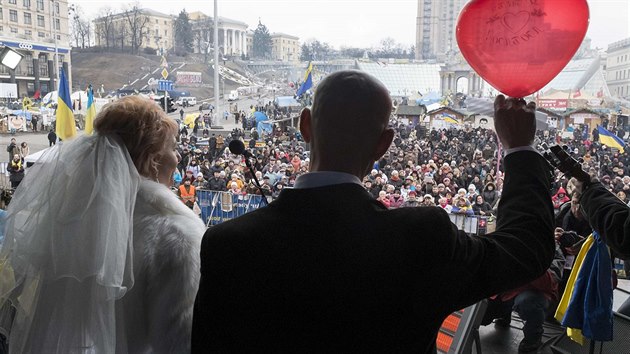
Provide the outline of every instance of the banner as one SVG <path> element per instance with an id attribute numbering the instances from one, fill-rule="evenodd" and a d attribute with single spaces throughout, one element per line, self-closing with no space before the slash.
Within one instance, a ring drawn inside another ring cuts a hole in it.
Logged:
<path id="1" fill-rule="evenodd" d="M 200 72 L 190 72 L 178 71 L 177 74 L 176 84 L 181 86 L 202 84 L 202 73 Z"/>
<path id="2" fill-rule="evenodd" d="M 539 99 L 536 105 L 540 108 L 551 108 L 566 109 L 568 105 L 568 100 L 566 99 Z"/>

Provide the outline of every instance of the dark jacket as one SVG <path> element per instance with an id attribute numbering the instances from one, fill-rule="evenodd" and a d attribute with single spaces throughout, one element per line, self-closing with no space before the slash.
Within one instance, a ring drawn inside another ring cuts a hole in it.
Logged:
<path id="1" fill-rule="evenodd" d="M 537 278 L 547 270 L 554 254 L 553 212 L 550 200 L 547 162 L 535 152 L 521 151 L 505 157 L 506 180 L 497 231 L 485 236 L 469 237 L 452 224 L 447 213 L 440 208 L 403 208 L 388 210 L 357 184 L 341 184 L 308 189 L 284 189 L 277 200 L 265 207 L 210 228 L 203 238 L 201 256 L 201 280 L 194 310 L 192 344 L 192 353 L 223 352 L 402 352 L 434 353 L 438 329 L 446 316 L 490 296 L 519 286 Z"/>
<path id="2" fill-rule="evenodd" d="M 600 182 L 596 182 L 589 185 L 584 191 L 580 201 L 580 205 L 593 229 L 598 232 L 607 245 L 622 259 L 630 259 L 630 208 L 618 198 L 607 190 Z"/>

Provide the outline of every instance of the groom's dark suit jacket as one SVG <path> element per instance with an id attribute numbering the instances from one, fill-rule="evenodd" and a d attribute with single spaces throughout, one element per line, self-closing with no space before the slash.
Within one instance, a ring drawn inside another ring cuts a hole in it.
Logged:
<path id="1" fill-rule="evenodd" d="M 550 200 L 547 162 L 531 150 L 512 153 L 504 159 L 506 177 L 499 211 L 497 232 L 484 236 L 470 237 L 456 228 L 442 209 L 436 207 L 387 209 L 373 198 L 358 184 L 341 184 L 318 188 L 284 190 L 278 199 L 266 207 L 209 229 L 203 238 L 201 256 L 201 281 L 194 312 L 192 346 L 194 352 L 289 352 L 293 353 L 314 352 L 330 353 L 345 352 L 434 352 L 437 329 L 448 314 L 494 294 L 516 287 L 536 278 L 548 268 L 554 254 L 553 211 Z"/>

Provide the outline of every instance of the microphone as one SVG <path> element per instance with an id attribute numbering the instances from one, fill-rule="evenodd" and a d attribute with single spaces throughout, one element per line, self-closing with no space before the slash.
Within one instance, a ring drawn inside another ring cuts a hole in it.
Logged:
<path id="1" fill-rule="evenodd" d="M 229 144 L 228 147 L 231 153 L 237 155 L 242 155 L 247 158 L 251 158 L 252 154 L 248 151 L 245 148 L 245 146 L 243 142 L 237 139 L 234 139 L 236 140 L 232 140 Z"/>
<path id="2" fill-rule="evenodd" d="M 266 197 L 265 193 L 260 184 L 257 178 L 255 173 L 256 171 L 254 167 L 250 162 L 250 158 L 253 158 L 252 154 L 246 150 L 243 142 L 237 139 L 235 139 L 229 143 L 228 147 L 231 153 L 237 155 L 243 155 L 245 158 L 245 162 L 251 173 L 256 186 L 260 192 L 265 203 L 268 204 L 268 201 Z"/>

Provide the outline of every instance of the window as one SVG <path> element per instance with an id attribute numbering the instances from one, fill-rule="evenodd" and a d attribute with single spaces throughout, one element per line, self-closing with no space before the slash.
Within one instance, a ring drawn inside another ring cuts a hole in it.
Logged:
<path id="1" fill-rule="evenodd" d="M 30 36 L 31 34 L 32 36 L 32 31 L 30 30 L 25 30 L 25 34 Z"/>
<path id="2" fill-rule="evenodd" d="M 157 25 L 159 23 L 158 19 L 156 19 L 155 22 Z"/>
<path id="3" fill-rule="evenodd" d="M 37 25 L 40 27 L 45 27 L 45 17 L 41 15 L 38 15 L 37 18 Z"/>
<path id="4" fill-rule="evenodd" d="M 4 9 L 0 8 L 0 20 L 3 20 L 3 10 Z"/>
<path id="5" fill-rule="evenodd" d="M 44 8 L 44 0 L 37 0 L 36 3 L 37 10 L 42 10 L 43 12 Z"/>
<path id="6" fill-rule="evenodd" d="M 159 35 L 159 29 L 156 28 L 155 31 L 155 36 L 158 37 Z"/>
<path id="7" fill-rule="evenodd" d="M 18 29 L 15 27 L 11 27 L 10 30 L 11 28 L 11 33 L 18 33 Z"/>
<path id="8" fill-rule="evenodd" d="M 61 35 L 57 35 L 57 40 L 61 40 Z"/>
<path id="9" fill-rule="evenodd" d="M 17 16 L 17 11 L 15 10 L 10 10 L 10 21 L 12 22 L 16 22 L 17 24 L 18 20 Z"/>
<path id="10" fill-rule="evenodd" d="M 38 32 L 38 37 L 45 37 L 45 33 L 43 32 Z"/>
<path id="11" fill-rule="evenodd" d="M 24 24 L 31 25 L 32 23 L 32 18 L 31 13 L 24 12 Z"/>
<path id="12" fill-rule="evenodd" d="M 164 19 L 164 24 L 167 25 L 167 21 L 165 20 Z"/>
<path id="13" fill-rule="evenodd" d="M 168 33 L 168 30 L 165 30 L 164 33 L 165 37 Z"/>
<path id="14" fill-rule="evenodd" d="M 55 2 L 55 14 L 58 15 L 59 15 L 60 11 L 60 7 L 59 2 Z"/>
<path id="15" fill-rule="evenodd" d="M 23 7 L 25 7 L 30 8 L 31 4 L 31 0 L 23 0 Z"/>
<path id="16" fill-rule="evenodd" d="M 55 21 L 55 26 L 56 30 L 60 30 L 60 19 L 56 18 Z"/>
<path id="17" fill-rule="evenodd" d="M 33 76 L 34 75 L 33 68 L 33 61 L 32 54 L 30 53 L 24 55 L 24 60 L 22 60 L 26 63 L 27 75 Z"/>
<path id="18" fill-rule="evenodd" d="M 17 0 L 9 0 L 8 3 L 11 4 L 17 4 Z"/>

